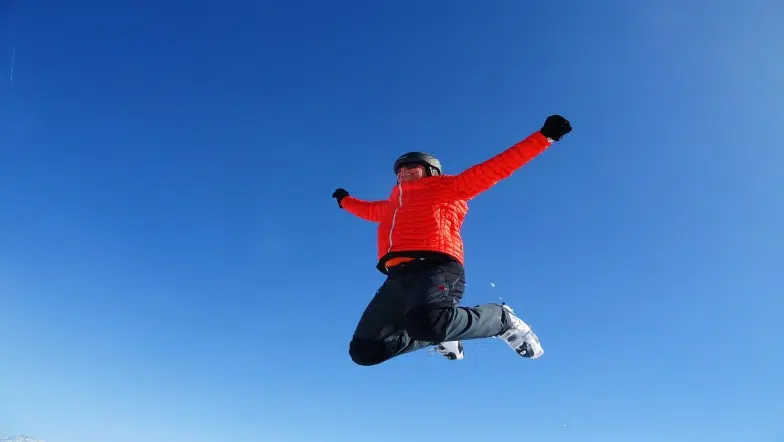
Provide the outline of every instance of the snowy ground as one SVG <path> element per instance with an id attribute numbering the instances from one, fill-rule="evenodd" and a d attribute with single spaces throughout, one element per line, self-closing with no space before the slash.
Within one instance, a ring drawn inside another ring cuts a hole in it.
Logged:
<path id="1" fill-rule="evenodd" d="M 0 442 L 44 442 L 46 441 L 39 440 L 31 437 L 23 436 L 15 436 L 13 437 L 8 437 L 0 438 Z"/>

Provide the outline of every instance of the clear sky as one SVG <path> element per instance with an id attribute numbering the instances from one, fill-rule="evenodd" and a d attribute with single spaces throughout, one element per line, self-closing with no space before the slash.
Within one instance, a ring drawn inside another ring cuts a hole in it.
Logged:
<path id="1" fill-rule="evenodd" d="M 772 442 L 784 439 L 784 357 L 780 325 L 784 304 L 783 52 L 782 2 L 773 1 L 557 2 L 293 2 L 289 5 L 242 1 L 136 2 L 2 0 L 0 59 L 0 435 L 28 434 L 52 442 L 255 440 L 269 442 L 333 441 L 358 442 L 527 440 L 541 442 Z M 541 360 L 522 360 L 498 339 L 466 342 L 466 360 L 454 362 L 420 351 L 372 368 L 354 366 L 346 351 L 356 320 L 384 278 L 375 268 L 375 226 L 338 209 L 330 194 L 338 186 L 366 199 L 386 198 L 393 185 L 392 162 L 402 152 L 424 149 L 438 156 L 451 174 L 494 155 L 534 131 L 554 112 L 569 117 L 575 129 L 565 140 L 474 201 L 463 230 L 467 251 L 468 305 L 503 299 L 537 330 L 546 352 Z"/>

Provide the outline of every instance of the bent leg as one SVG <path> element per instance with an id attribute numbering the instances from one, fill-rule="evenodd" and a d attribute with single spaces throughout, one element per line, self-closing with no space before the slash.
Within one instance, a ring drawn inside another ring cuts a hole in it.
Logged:
<path id="1" fill-rule="evenodd" d="M 410 307 L 404 316 L 404 327 L 413 339 L 436 343 L 451 341 L 478 339 L 498 336 L 510 327 L 511 320 L 505 309 L 499 304 L 487 304 L 471 307 L 458 306 L 465 290 L 465 276 L 463 268 L 459 263 L 454 262 L 430 268 L 420 273 L 419 292 L 424 295 L 417 304 Z"/>
<path id="2" fill-rule="evenodd" d="M 431 344 L 427 342 L 422 342 L 412 339 L 403 327 L 403 321 L 406 305 L 398 291 L 401 287 L 399 282 L 389 277 L 379 289 L 364 311 L 355 329 L 349 347 L 349 353 L 351 358 L 357 365 L 370 366 L 379 364 L 394 357 L 422 348 Z"/>
<path id="3" fill-rule="evenodd" d="M 434 307 L 425 305 L 412 310 L 405 317 L 405 326 L 410 336 L 422 340 L 438 343 L 449 341 L 460 341 L 493 337 L 498 336 L 509 328 L 508 322 L 503 307 L 497 304 L 486 304 L 473 307 Z"/>

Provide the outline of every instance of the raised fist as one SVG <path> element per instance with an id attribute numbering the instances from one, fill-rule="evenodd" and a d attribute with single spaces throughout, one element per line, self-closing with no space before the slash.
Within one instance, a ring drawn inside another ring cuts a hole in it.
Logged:
<path id="1" fill-rule="evenodd" d="M 336 199 L 339 207 L 342 208 L 341 202 L 343 198 L 344 198 L 350 195 L 349 194 L 345 189 L 339 188 L 333 192 L 332 197 Z"/>
<path id="2" fill-rule="evenodd" d="M 560 115 L 551 115 L 546 120 L 540 131 L 546 137 L 554 141 L 558 141 L 572 130 L 570 122 Z"/>

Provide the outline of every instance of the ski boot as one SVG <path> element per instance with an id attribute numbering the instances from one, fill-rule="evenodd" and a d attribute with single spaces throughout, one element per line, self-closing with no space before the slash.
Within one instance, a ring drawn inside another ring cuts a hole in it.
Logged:
<path id="1" fill-rule="evenodd" d="M 462 342 L 458 341 L 448 341 L 438 344 L 436 347 L 436 351 L 450 360 L 460 360 L 464 358 L 463 346 Z"/>
<path id="2" fill-rule="evenodd" d="M 503 303 L 502 307 L 506 309 L 512 324 L 510 328 L 497 337 L 502 339 L 520 356 L 533 359 L 539 358 L 544 352 L 538 338 L 529 325 L 515 315 L 510 307 Z"/>

